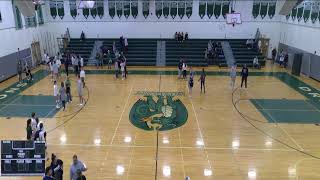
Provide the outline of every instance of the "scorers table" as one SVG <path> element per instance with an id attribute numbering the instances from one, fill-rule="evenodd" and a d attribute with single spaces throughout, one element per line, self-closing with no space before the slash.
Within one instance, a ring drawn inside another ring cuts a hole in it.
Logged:
<path id="1" fill-rule="evenodd" d="M 35 141 L 21 141 L 1 140 L 1 170 L 0 175 L 3 176 L 43 176 L 45 172 L 45 142 Z"/>

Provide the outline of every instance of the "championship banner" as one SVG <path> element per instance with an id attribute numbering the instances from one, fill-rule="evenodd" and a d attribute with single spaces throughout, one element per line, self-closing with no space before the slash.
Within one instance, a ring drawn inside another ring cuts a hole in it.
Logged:
<path id="1" fill-rule="evenodd" d="M 143 3 L 143 15 L 146 19 L 149 15 L 149 3 L 150 2 L 146 1 L 141 2 Z"/>
<path id="2" fill-rule="evenodd" d="M 199 4 L 199 15 L 201 19 L 205 16 L 206 12 L 206 2 L 200 1 Z"/>
<path id="3" fill-rule="evenodd" d="M 58 14 L 61 20 L 62 18 L 63 20 L 64 14 L 65 16 L 64 9 L 64 1 L 62 0 L 61 0 L 57 1 L 57 3 Z"/>
<path id="4" fill-rule="evenodd" d="M 70 12 L 70 13 L 74 20 L 76 18 L 77 14 L 77 9 L 76 0 L 69 0 Z"/>
<path id="5" fill-rule="evenodd" d="M 56 1 L 54 0 L 50 0 L 49 4 L 50 8 L 50 13 L 53 19 L 55 19 L 57 15 L 57 8 Z"/>
<path id="6" fill-rule="evenodd" d="M 313 3 L 312 8 L 311 17 L 312 23 L 315 23 L 319 16 L 319 9 L 320 3 Z"/>
<path id="7" fill-rule="evenodd" d="M 297 14 L 297 8 L 296 8 L 292 9 L 292 11 L 291 15 L 293 22 L 296 18 Z"/>
<path id="8" fill-rule="evenodd" d="M 130 15 L 130 2 L 128 1 L 124 1 L 123 4 L 123 13 L 126 18 L 128 18 Z"/>
<path id="9" fill-rule="evenodd" d="M 90 13 L 93 18 L 94 20 L 97 15 L 97 7 L 96 3 L 95 3 L 93 8 L 90 9 Z"/>
<path id="10" fill-rule="evenodd" d="M 136 18 L 138 14 L 138 1 L 134 0 L 132 1 L 131 2 L 131 13 L 134 18 Z"/>
<path id="11" fill-rule="evenodd" d="M 163 1 L 163 14 L 165 18 L 169 18 L 168 17 L 170 13 L 170 8 L 169 10 L 170 4 L 170 3 L 165 1 L 164 3 Z"/>
<path id="12" fill-rule="evenodd" d="M 256 1 L 254 1 L 253 4 L 252 14 L 254 18 L 254 19 L 258 17 L 260 10 L 260 2 Z"/>
<path id="13" fill-rule="evenodd" d="M 108 1 L 109 13 L 110 17 L 113 19 L 115 15 L 115 1 Z"/>
<path id="14" fill-rule="evenodd" d="M 276 1 L 272 2 L 269 2 L 268 15 L 271 20 L 273 17 L 274 17 L 276 8 Z M 290 15 L 289 15 L 287 19 L 289 19 Z"/>
<path id="15" fill-rule="evenodd" d="M 217 20 L 221 14 L 221 9 L 222 5 L 221 2 L 217 1 L 215 1 L 214 14 Z"/>
<path id="16" fill-rule="evenodd" d="M 210 20 L 212 16 L 213 16 L 214 10 L 214 2 L 211 0 L 209 1 L 207 1 L 207 15 L 209 18 Z"/>
<path id="17" fill-rule="evenodd" d="M 173 19 L 175 19 L 175 18 L 177 14 L 177 2 L 171 2 L 170 5 L 170 14 Z"/>
<path id="18" fill-rule="evenodd" d="M 222 14 L 225 20 L 226 18 L 226 14 L 229 13 L 230 9 L 229 11 L 230 7 L 228 6 L 230 6 L 230 2 L 229 1 L 225 1 L 224 3 L 223 1 L 222 10 Z"/>
<path id="19" fill-rule="evenodd" d="M 123 3 L 121 1 L 117 1 L 116 4 L 116 9 L 117 15 L 120 19 L 123 13 Z"/>
<path id="20" fill-rule="evenodd" d="M 178 4 L 178 15 L 180 18 L 181 19 L 184 17 L 185 13 L 186 5 L 184 1 L 180 2 Z"/>
<path id="21" fill-rule="evenodd" d="M 162 5 L 162 1 L 156 1 L 155 4 L 155 13 L 158 19 L 162 16 L 162 12 L 163 8 Z"/>
<path id="22" fill-rule="evenodd" d="M 263 2 L 262 0 L 260 10 L 260 15 L 263 20 L 267 14 L 268 6 L 268 2 Z"/>
<path id="23" fill-rule="evenodd" d="M 100 19 L 102 19 L 102 18 L 104 15 L 104 1 L 96 1 L 96 3 L 95 3 L 97 7 L 97 13 Z"/>
<path id="24" fill-rule="evenodd" d="M 304 5 L 304 13 L 303 14 L 304 22 L 307 22 L 309 20 L 311 12 L 311 2 L 305 2 Z"/>
<path id="25" fill-rule="evenodd" d="M 193 2 L 191 1 L 186 1 L 186 15 L 189 19 L 190 18 L 192 14 Z"/>
<path id="26" fill-rule="evenodd" d="M 297 16 L 298 22 L 300 22 L 302 18 L 304 10 L 304 7 L 302 6 L 298 8 L 297 12 Z"/>

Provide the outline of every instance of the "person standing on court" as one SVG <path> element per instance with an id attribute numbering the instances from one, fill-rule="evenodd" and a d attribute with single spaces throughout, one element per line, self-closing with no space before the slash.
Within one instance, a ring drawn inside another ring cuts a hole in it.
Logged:
<path id="1" fill-rule="evenodd" d="M 84 101 L 83 98 L 83 85 L 82 81 L 80 77 L 80 75 L 78 75 L 77 85 L 77 89 L 80 103 L 80 106 L 82 106 L 84 102 L 82 101 Z"/>
<path id="2" fill-rule="evenodd" d="M 114 64 L 115 72 L 115 78 L 117 79 L 118 78 L 119 68 L 119 61 L 117 60 L 116 59 Z"/>
<path id="3" fill-rule="evenodd" d="M 237 73 L 236 75 L 237 71 L 236 73 L 236 64 L 232 65 L 230 72 L 231 83 L 230 83 L 232 91 L 233 90 L 235 85 L 236 77 Z"/>
<path id="4" fill-rule="evenodd" d="M 60 99 L 61 105 L 62 103 L 63 111 L 65 110 L 66 99 L 67 101 L 66 90 L 64 84 L 64 82 L 61 82 L 61 86 L 59 91 Z"/>
<path id="5" fill-rule="evenodd" d="M 242 78 L 241 83 L 241 89 L 243 85 L 243 82 L 245 82 L 245 88 L 247 88 L 247 78 L 249 73 L 248 70 L 247 65 L 245 64 L 242 69 L 241 74 Z"/>
<path id="6" fill-rule="evenodd" d="M 202 92 L 202 88 L 204 91 L 205 94 L 205 84 L 206 74 L 204 69 L 203 67 L 199 80 L 197 81 L 200 81 L 201 85 L 201 94 Z"/>
<path id="7" fill-rule="evenodd" d="M 194 84 L 193 79 L 193 75 L 190 75 L 188 83 L 189 91 L 189 95 L 191 98 L 192 94 L 192 89 Z"/>
<path id="8" fill-rule="evenodd" d="M 68 103 L 72 102 L 71 87 L 71 83 L 69 78 L 67 75 L 67 78 L 65 82 L 66 89 L 67 101 Z"/>
<path id="9" fill-rule="evenodd" d="M 73 158 L 73 163 L 70 168 L 70 180 L 77 180 L 78 176 L 78 171 L 82 172 L 87 171 L 87 169 L 86 165 L 79 160 L 78 161 L 77 155 L 74 155 Z"/>
<path id="10" fill-rule="evenodd" d="M 22 78 L 23 68 L 22 64 L 20 60 L 18 60 L 17 66 L 17 70 L 19 82 L 20 84 L 22 82 Z"/>
<path id="11" fill-rule="evenodd" d="M 186 65 L 185 61 L 183 61 L 182 69 L 183 71 L 183 79 L 186 79 L 187 77 L 187 63 Z"/>
<path id="12" fill-rule="evenodd" d="M 181 59 L 178 64 L 178 79 L 181 79 L 182 73 L 183 60 Z"/>

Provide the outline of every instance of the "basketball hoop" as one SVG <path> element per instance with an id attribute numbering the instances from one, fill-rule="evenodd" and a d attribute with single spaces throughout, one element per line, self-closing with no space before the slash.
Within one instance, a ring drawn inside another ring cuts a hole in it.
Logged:
<path id="1" fill-rule="evenodd" d="M 91 0 L 81 0 L 79 3 L 78 9 L 87 9 L 85 8 L 92 9 L 94 7 L 95 3 L 95 1 Z"/>
<path id="2" fill-rule="evenodd" d="M 236 24 L 241 24 L 242 22 L 241 18 L 241 14 L 239 13 L 230 13 L 226 14 L 226 23 L 232 25 L 234 28 Z"/>

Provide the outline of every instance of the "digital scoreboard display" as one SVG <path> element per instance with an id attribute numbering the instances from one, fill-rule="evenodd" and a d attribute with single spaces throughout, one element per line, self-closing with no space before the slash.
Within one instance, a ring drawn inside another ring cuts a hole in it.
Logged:
<path id="1" fill-rule="evenodd" d="M 1 176 L 43 176 L 45 172 L 45 142 L 33 141 L 18 141 L 2 140 L 1 143 Z"/>

